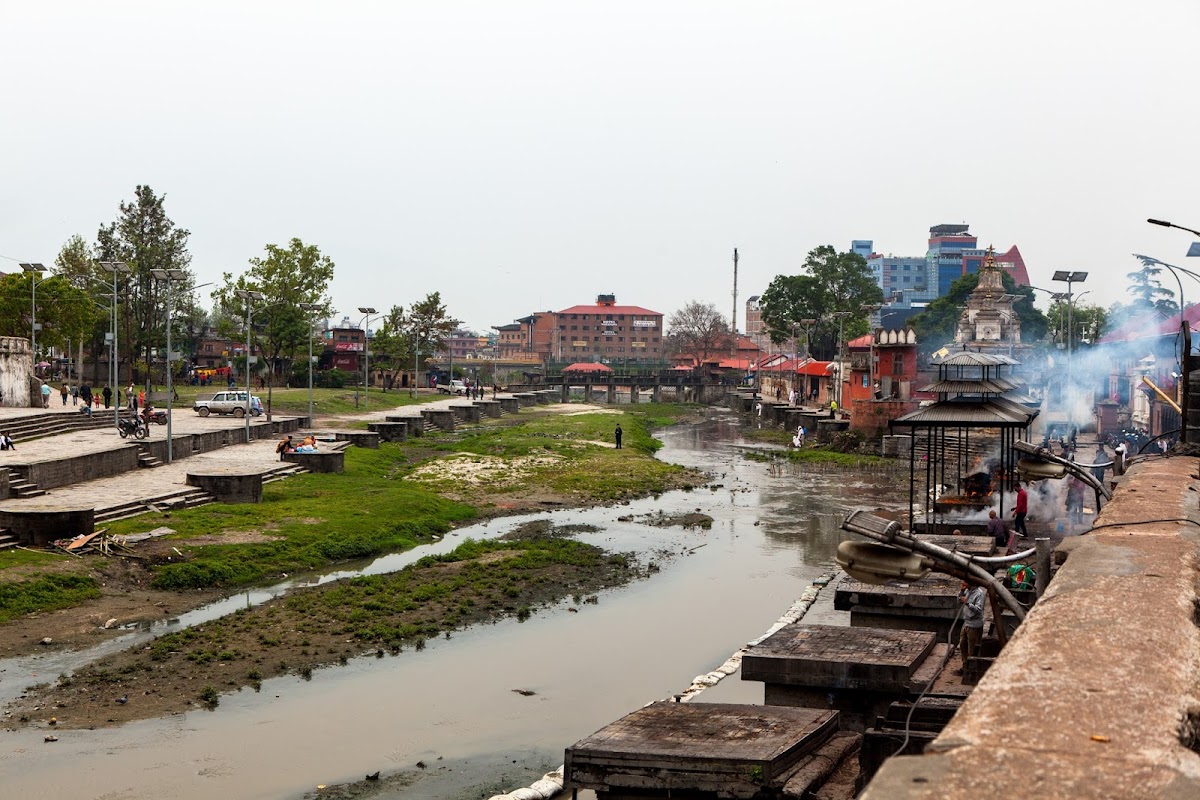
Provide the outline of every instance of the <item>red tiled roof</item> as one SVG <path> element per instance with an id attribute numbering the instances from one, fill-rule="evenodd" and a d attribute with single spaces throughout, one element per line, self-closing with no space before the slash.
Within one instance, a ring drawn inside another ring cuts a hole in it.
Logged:
<path id="1" fill-rule="evenodd" d="M 563 369 L 563 372 L 580 372 L 584 373 L 591 372 L 613 372 L 612 368 L 601 363 L 595 362 L 580 362 L 571 365 Z"/>
<path id="2" fill-rule="evenodd" d="M 1099 338 L 1098 344 L 1107 344 L 1176 334 L 1180 326 L 1180 315 L 1177 313 L 1166 316 L 1155 310 L 1137 317 Z M 1191 305 L 1184 312 L 1183 316 L 1193 331 L 1200 329 L 1200 305 Z"/>
<path id="3" fill-rule="evenodd" d="M 661 313 L 637 306 L 610 305 L 593 305 L 578 305 L 556 312 L 560 314 L 619 314 L 642 315 L 663 316 Z"/>
<path id="4" fill-rule="evenodd" d="M 873 338 L 872 334 L 864 334 L 864 335 L 851 340 L 847 342 L 847 347 L 851 349 L 867 349 L 871 347 L 873 343 Z"/>

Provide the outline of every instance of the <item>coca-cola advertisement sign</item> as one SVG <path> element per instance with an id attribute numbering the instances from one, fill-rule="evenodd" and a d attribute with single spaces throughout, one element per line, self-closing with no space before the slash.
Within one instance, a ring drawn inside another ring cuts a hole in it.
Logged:
<path id="1" fill-rule="evenodd" d="M 363 348 L 363 344 L 358 342 L 343 342 L 339 341 L 334 343 L 334 348 L 335 352 L 362 352 Z"/>

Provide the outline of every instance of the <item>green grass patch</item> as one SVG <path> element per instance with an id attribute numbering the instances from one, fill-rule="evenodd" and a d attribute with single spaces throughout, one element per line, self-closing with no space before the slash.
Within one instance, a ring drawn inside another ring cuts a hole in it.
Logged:
<path id="1" fill-rule="evenodd" d="M 419 390 L 413 399 L 408 390 L 391 390 L 387 392 L 372 388 L 368 395 L 369 406 L 364 404 L 364 398 L 360 389 L 357 402 L 354 387 L 338 389 L 313 388 L 314 414 L 344 414 L 428 403 L 446 397 L 431 390 Z M 271 408 L 273 413 L 306 415 L 308 411 L 308 389 L 274 387 L 271 392 Z M 177 408 L 189 410 L 197 397 L 208 397 L 226 388 L 221 386 L 197 387 L 189 386 L 177 386 L 178 400 L 172 401 Z M 254 388 L 253 393 L 261 398 L 265 406 L 268 401 L 268 390 Z"/>
<path id="2" fill-rule="evenodd" d="M 73 574 L 51 574 L 22 581 L 0 583 L 0 623 L 6 622 L 19 616 L 37 611 L 48 611 L 69 607 L 100 596 L 100 589 L 95 579 L 89 576 Z"/>
<path id="3" fill-rule="evenodd" d="M 385 443 L 378 449 L 347 448 L 345 473 L 300 475 L 265 486 L 262 504 L 217 504 L 173 512 L 169 525 L 178 532 L 176 545 L 188 554 L 185 561 L 155 565 L 153 587 L 165 589 L 231 587 L 251 584 L 285 572 L 319 568 L 331 563 L 406 549 L 450 529 L 454 523 L 476 516 L 472 507 L 442 498 L 428 489 L 399 479 L 396 472 L 403 459 L 395 446 Z M 188 537 L 221 533 L 225 531 L 262 532 L 273 539 L 269 541 L 187 546 Z M 114 523 L 109 532 L 116 534 L 137 533 L 162 525 L 161 517 L 144 516 Z"/>
<path id="4" fill-rule="evenodd" d="M 29 566 L 45 566 L 71 557 L 64 554 L 59 554 L 49 551 L 39 551 L 28 549 L 15 548 L 0 549 L 0 571 L 14 567 Z"/>

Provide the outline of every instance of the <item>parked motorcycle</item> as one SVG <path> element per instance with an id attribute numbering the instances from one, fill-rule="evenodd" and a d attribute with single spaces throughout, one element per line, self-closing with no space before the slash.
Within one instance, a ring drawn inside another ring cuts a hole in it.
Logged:
<path id="1" fill-rule="evenodd" d="M 155 409 L 150 412 L 149 417 L 149 421 L 158 424 L 163 425 L 167 425 L 168 412 L 164 409 Z"/>
<path id="2" fill-rule="evenodd" d="M 122 418 L 118 420 L 118 432 L 121 438 L 128 438 L 131 434 L 137 439 L 144 439 L 148 434 L 148 430 L 139 418 Z"/>

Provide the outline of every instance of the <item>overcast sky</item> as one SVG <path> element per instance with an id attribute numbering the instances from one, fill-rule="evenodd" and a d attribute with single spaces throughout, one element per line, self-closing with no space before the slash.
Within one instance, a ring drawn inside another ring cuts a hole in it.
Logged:
<path id="1" fill-rule="evenodd" d="M 201 283 L 241 269 L 267 244 L 297 237 L 317 245 L 337 263 L 332 298 L 341 313 L 365 304 L 384 309 L 440 290 L 452 314 L 480 331 L 536 311 L 589 302 L 600 292 L 668 314 L 694 299 L 731 311 L 732 249 L 740 249 L 739 328 L 747 296 L 761 292 L 776 274 L 793 273 L 814 246 L 871 238 L 880 253 L 923 256 L 930 224 L 966 221 L 983 245 L 1020 245 L 1035 284 L 1048 287 L 1054 269 L 1090 270 L 1088 300 L 1121 300 L 1135 251 L 1197 269 L 1182 257 L 1194 236 L 1146 225 L 1151 216 L 1199 229 L 1200 3 L 1190 0 L 1038 2 L 513 2 L 79 2 L 0 0 L 0 255 L 49 263 L 72 233 L 91 240 L 140 183 L 166 194 L 168 214 L 191 234 L 192 265 Z M 1200 300 L 1200 283 L 1184 289 Z"/>

